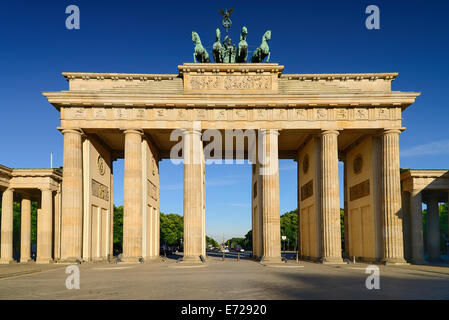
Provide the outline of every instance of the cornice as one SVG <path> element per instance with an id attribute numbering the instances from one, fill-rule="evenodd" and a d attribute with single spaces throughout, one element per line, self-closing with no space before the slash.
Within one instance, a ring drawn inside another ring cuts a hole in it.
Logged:
<path id="1" fill-rule="evenodd" d="M 317 81 L 321 80 L 332 81 L 336 80 L 339 81 L 353 80 L 357 81 L 364 80 L 369 80 L 373 81 L 381 79 L 382 80 L 392 81 L 395 80 L 399 73 L 324 73 L 322 74 L 284 74 L 280 77 L 283 79 L 294 80 L 298 80 L 307 81 L 305 80 Z"/>
<path id="2" fill-rule="evenodd" d="M 186 108 L 195 107 L 234 107 L 243 107 L 247 108 L 258 107 L 278 108 L 311 107 L 325 107 L 329 108 L 336 107 L 354 108 L 361 107 L 400 107 L 404 109 L 415 102 L 420 93 L 412 92 L 389 92 L 343 93 L 310 93 L 297 95 L 285 94 L 254 94 L 250 95 L 240 94 L 217 94 L 213 95 L 201 94 L 161 94 L 114 92 L 107 93 L 87 91 L 63 91 L 61 92 L 43 92 L 49 102 L 58 108 L 63 107 L 178 107 Z M 209 101 L 213 96 L 214 103 Z"/>
<path id="3" fill-rule="evenodd" d="M 91 80 L 103 80 L 107 79 L 116 80 L 138 80 L 142 81 L 151 80 L 159 81 L 164 80 L 171 80 L 178 77 L 178 74 L 151 74 L 129 73 L 105 73 L 83 72 L 63 72 L 62 74 L 67 81 L 74 79 Z"/>

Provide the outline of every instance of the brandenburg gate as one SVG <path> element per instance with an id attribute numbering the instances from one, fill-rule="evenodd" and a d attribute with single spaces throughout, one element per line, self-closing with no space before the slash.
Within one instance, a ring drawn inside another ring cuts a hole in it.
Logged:
<path id="1" fill-rule="evenodd" d="M 260 174 L 264 163 L 257 160 L 252 163 L 252 209 L 253 255 L 267 263 L 281 261 L 278 159 L 294 159 L 298 164 L 299 251 L 302 258 L 327 263 L 342 263 L 339 184 L 344 184 L 345 249 L 347 256 L 353 256 L 360 260 L 389 263 L 405 263 L 401 205 L 401 184 L 399 162 L 399 137 L 402 130 L 402 112 L 414 102 L 419 93 L 392 91 L 391 84 L 398 74 L 394 73 L 320 74 L 284 74 L 282 65 L 275 63 L 187 63 L 178 66 L 178 74 L 70 73 L 63 73 L 69 84 L 69 90 L 43 93 L 50 103 L 61 113 L 61 124 L 59 128 L 64 137 L 60 240 L 58 256 L 61 261 L 83 261 L 105 260 L 112 252 L 113 177 L 112 162 L 118 158 L 124 158 L 124 194 L 123 261 L 146 261 L 159 257 L 159 160 L 170 157 L 170 150 L 180 141 L 172 141 L 169 134 L 176 129 L 182 129 L 183 157 L 199 157 L 201 162 L 184 162 L 184 261 L 200 262 L 200 255 L 205 256 L 205 149 L 208 144 L 202 133 L 206 130 L 257 130 L 257 141 L 265 148 L 274 150 L 270 156 L 277 168 L 268 174 Z M 338 162 L 344 162 L 344 181 L 339 181 Z M 245 158 L 249 154 L 245 144 Z"/>

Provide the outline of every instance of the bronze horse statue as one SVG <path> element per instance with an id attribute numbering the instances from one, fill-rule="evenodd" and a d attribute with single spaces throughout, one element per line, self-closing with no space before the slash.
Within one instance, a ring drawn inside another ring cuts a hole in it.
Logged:
<path id="1" fill-rule="evenodd" d="M 271 30 L 267 30 L 269 31 L 266 31 L 262 38 L 262 41 L 259 47 L 255 50 L 251 60 L 252 63 L 259 63 L 263 62 L 264 59 L 267 58 L 266 63 L 268 63 L 270 58 L 270 53 L 269 49 L 268 42 L 271 38 Z"/>
<path id="2" fill-rule="evenodd" d="M 202 45 L 199 35 L 195 32 L 192 32 L 192 40 L 195 44 L 193 56 L 194 58 L 194 62 L 205 63 L 209 63 L 210 61 L 209 55 L 208 53 Z"/>
<path id="3" fill-rule="evenodd" d="M 215 64 L 216 63 L 223 63 L 223 47 L 221 43 L 221 35 L 220 30 L 218 27 L 216 30 L 216 39 L 213 45 L 213 49 L 212 52 Z"/>
<path id="4" fill-rule="evenodd" d="M 244 25 L 241 32 L 240 41 L 238 47 L 238 52 L 236 60 L 237 63 L 245 63 L 247 59 L 248 53 L 248 44 L 246 40 L 247 34 L 248 32 L 246 27 Z"/>

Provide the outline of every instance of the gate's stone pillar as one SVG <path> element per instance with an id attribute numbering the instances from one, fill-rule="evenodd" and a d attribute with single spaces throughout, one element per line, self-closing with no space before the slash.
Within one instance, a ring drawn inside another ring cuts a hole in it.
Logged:
<path id="1" fill-rule="evenodd" d="M 30 261 L 30 253 L 31 253 L 30 249 L 31 242 L 30 244 L 31 232 L 31 201 L 29 197 L 23 196 L 21 203 L 21 237 L 20 246 L 21 244 L 20 251 L 20 261 L 21 263 Z"/>
<path id="2" fill-rule="evenodd" d="M 37 235 L 37 254 L 36 263 L 48 263 L 52 261 L 52 234 L 53 212 L 53 195 L 51 189 L 42 189 L 41 208 L 39 212 L 38 218 Z"/>
<path id="3" fill-rule="evenodd" d="M 2 199 L 2 204 L 1 227 L 1 237 L 0 264 L 8 264 L 14 262 L 13 257 L 13 203 L 14 189 L 8 189 L 3 192 Z"/>
<path id="4" fill-rule="evenodd" d="M 61 248 L 61 261 L 69 261 L 81 260 L 83 210 L 83 180 L 82 157 L 82 134 L 80 130 L 66 129 L 62 131 L 64 138 L 63 165 L 62 196 L 62 213 Z"/>
<path id="5" fill-rule="evenodd" d="M 260 130 L 259 137 L 260 141 L 259 148 L 262 150 L 258 154 L 261 169 L 259 173 L 261 176 L 260 178 L 262 190 L 261 194 L 262 220 L 262 254 L 264 263 L 276 263 L 281 262 L 280 216 L 280 204 L 278 158 L 278 138 L 279 134 L 278 130 Z"/>
<path id="6" fill-rule="evenodd" d="M 338 169 L 338 131 L 325 131 L 321 133 L 321 152 L 322 156 L 321 163 L 321 197 L 322 219 L 322 262 L 327 263 L 338 263 L 342 262 L 341 242 L 340 217 L 339 184 Z"/>
<path id="7" fill-rule="evenodd" d="M 61 202 L 61 193 L 59 188 L 54 196 L 54 230 L 53 235 L 54 233 L 54 240 L 53 238 L 54 243 L 53 248 L 53 257 L 55 261 L 58 261 L 61 257 Z"/>
<path id="8" fill-rule="evenodd" d="M 262 255 L 262 226 L 261 203 L 261 189 L 261 177 L 259 173 L 259 165 L 257 161 L 256 163 L 252 164 L 252 255 L 254 259 L 260 259 Z"/>
<path id="9" fill-rule="evenodd" d="M 439 212 L 438 201 L 437 196 L 431 195 L 428 202 L 428 217 L 427 221 L 428 225 L 427 244 L 429 259 L 431 261 L 440 261 L 440 241 L 439 218 Z"/>
<path id="10" fill-rule="evenodd" d="M 402 203 L 401 198 L 400 172 L 399 159 L 399 138 L 400 130 L 385 130 L 382 135 L 382 216 L 383 238 L 383 254 L 382 261 L 386 263 L 405 263 L 404 256 L 401 207 Z"/>
<path id="11" fill-rule="evenodd" d="M 410 193 L 410 215 L 411 237 L 411 258 L 414 263 L 425 263 L 424 257 L 423 234 L 423 227 L 422 204 L 422 193 L 418 190 L 412 190 Z"/>
<path id="12" fill-rule="evenodd" d="M 201 130 L 193 129 L 188 129 L 184 131 L 183 142 L 184 168 L 184 254 L 183 261 L 194 262 L 200 262 L 200 256 L 204 251 L 204 239 L 202 239 L 204 234 L 203 225 L 203 204 L 204 198 L 203 194 L 204 190 L 203 185 L 204 174 L 202 162 L 203 155 L 201 153 Z"/>
<path id="13" fill-rule="evenodd" d="M 142 141 L 142 133 L 137 130 L 125 130 L 125 156 L 124 179 L 124 210 L 123 233 L 123 261 L 132 261 L 137 262 L 142 255 L 142 149 L 141 145 Z"/>

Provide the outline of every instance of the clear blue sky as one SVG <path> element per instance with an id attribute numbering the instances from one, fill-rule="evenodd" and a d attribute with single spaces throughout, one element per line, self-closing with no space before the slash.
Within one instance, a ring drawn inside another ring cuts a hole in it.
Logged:
<path id="1" fill-rule="evenodd" d="M 270 45 L 273 61 L 285 65 L 285 73 L 354 72 L 400 72 L 399 77 L 393 83 L 394 90 L 423 92 L 416 103 L 403 113 L 406 130 L 401 136 L 401 166 L 416 168 L 449 168 L 448 88 L 449 54 L 449 30 L 448 23 L 449 1 L 359 1 L 345 0 L 335 1 L 120 1 L 33 1 L 3 0 L 0 4 L 0 90 L 1 94 L 0 133 L 0 163 L 10 167 L 49 167 L 50 152 L 54 152 L 54 165 L 62 165 L 62 135 L 55 129 L 59 124 L 58 113 L 41 94 L 42 91 L 57 91 L 67 89 L 67 83 L 61 75 L 62 71 L 102 72 L 176 73 L 178 64 L 192 61 L 191 30 L 197 31 L 205 45 L 212 46 L 216 29 L 222 22 L 217 9 L 234 7 L 232 37 L 236 41 L 242 24 L 248 26 L 248 43 L 256 47 L 267 28 L 273 30 Z M 225 237 L 244 235 L 250 228 L 250 167 L 246 165 L 207 166 L 207 233 L 217 238 L 224 232 Z M 182 213 L 182 168 L 163 161 L 161 165 L 161 212 Z M 296 170 L 294 161 L 280 161 L 281 212 L 296 209 Z M 81 30 L 67 30 L 65 26 L 65 8 L 72 4 L 78 5 L 81 12 Z M 365 26 L 365 9 L 370 3 L 380 7 L 381 30 L 367 30 Z M 115 165 L 114 198 L 119 205 L 123 200 L 123 161 L 116 161 Z"/>

